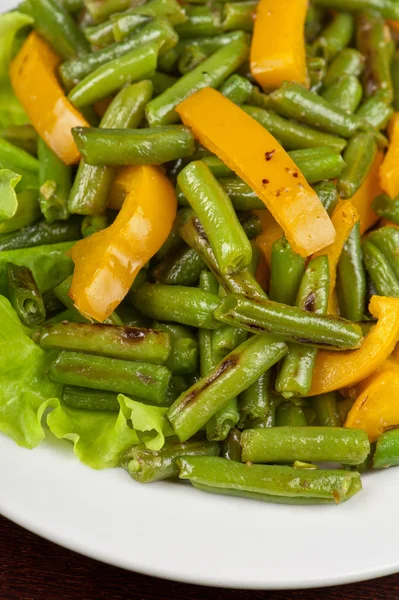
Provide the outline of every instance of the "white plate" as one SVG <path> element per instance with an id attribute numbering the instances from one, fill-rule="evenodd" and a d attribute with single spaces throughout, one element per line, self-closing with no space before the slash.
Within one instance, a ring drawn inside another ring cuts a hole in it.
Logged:
<path id="1" fill-rule="evenodd" d="M 233 498 L 219 497 L 196 491 L 188 485 L 169 483 L 138 485 L 121 469 L 94 471 L 81 465 L 74 456 L 70 442 L 47 439 L 37 450 L 29 451 L 21 448 L 0 433 L 0 513 L 22 526 L 65 547 L 111 564 L 151 575 L 188 582 L 228 587 L 282 589 L 342 584 L 389 574 L 399 570 L 399 557 L 397 508 L 399 495 L 399 468 L 363 476 L 365 490 L 341 506 L 299 507 L 271 505 Z M 11 0 L 2 0 L 1 9 L 6 10 L 15 3 Z"/>

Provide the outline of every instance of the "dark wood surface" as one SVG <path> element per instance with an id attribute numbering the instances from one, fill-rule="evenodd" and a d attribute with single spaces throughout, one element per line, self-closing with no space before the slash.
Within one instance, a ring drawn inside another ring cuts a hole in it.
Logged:
<path id="1" fill-rule="evenodd" d="M 399 574 L 359 584 L 313 590 L 283 591 L 276 592 L 217 589 L 176 583 L 137 574 L 106 565 L 74 553 L 45 540 L 0 517 L 0 600 L 214 600 L 393 600 L 399 600 Z"/>

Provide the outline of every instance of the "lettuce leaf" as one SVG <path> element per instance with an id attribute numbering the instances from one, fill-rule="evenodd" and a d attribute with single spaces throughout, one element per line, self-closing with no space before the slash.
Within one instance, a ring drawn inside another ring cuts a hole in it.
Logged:
<path id="1" fill-rule="evenodd" d="M 0 169 L 0 222 L 10 219 L 16 214 L 18 207 L 18 201 L 15 189 L 16 186 L 21 179 L 22 176 L 8 169 Z"/>
<path id="2" fill-rule="evenodd" d="M 26 266 L 30 268 L 41 292 L 51 289 L 57 285 L 72 273 L 73 269 L 73 263 L 70 257 L 65 254 L 76 242 L 66 242 L 58 244 L 39 246 L 14 250 L 0 251 L 0 294 L 6 294 L 6 288 L 5 272 L 7 262 L 12 262 L 21 266 Z"/>
<path id="3" fill-rule="evenodd" d="M 41 422 L 43 414 L 47 407 L 56 405 L 56 398 L 60 393 L 60 385 L 52 382 L 47 378 L 46 373 L 50 361 L 54 355 L 45 352 L 30 339 L 28 331 L 21 323 L 16 313 L 9 302 L 4 296 L 0 297 L 0 430 L 14 439 L 19 445 L 32 448 L 39 444 L 44 437 L 44 432 Z"/>
<path id="4" fill-rule="evenodd" d="M 1 42 L 0 47 L 0 127 L 4 127 L 11 124 L 21 125 L 29 121 L 27 116 L 13 92 L 9 77 L 9 65 L 13 57 L 14 43 L 16 36 L 21 29 L 33 23 L 33 19 L 29 16 L 16 11 L 0 15 L 0 38 Z"/>
<path id="5" fill-rule="evenodd" d="M 121 394 L 117 397 L 120 404 L 120 410 L 118 414 L 105 411 L 88 411 L 70 408 L 58 402 L 56 408 L 47 417 L 47 423 L 51 432 L 59 439 L 67 439 L 73 442 L 75 454 L 81 462 L 95 469 L 119 466 L 121 455 L 133 445 L 144 442 L 148 448 L 155 450 L 161 449 L 164 443 L 165 435 L 172 435 L 172 431 L 164 415 L 168 409 L 145 405 Z"/>

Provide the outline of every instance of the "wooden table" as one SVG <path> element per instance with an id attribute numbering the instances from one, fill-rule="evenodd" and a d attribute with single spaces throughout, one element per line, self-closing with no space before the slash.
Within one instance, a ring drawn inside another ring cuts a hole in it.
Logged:
<path id="1" fill-rule="evenodd" d="M 399 574 L 359 584 L 313 590 L 278 592 L 228 590 L 203 587 L 170 582 L 133 573 L 109 566 L 71 552 L 41 538 L 0 517 L 0 600 L 399 600 Z"/>

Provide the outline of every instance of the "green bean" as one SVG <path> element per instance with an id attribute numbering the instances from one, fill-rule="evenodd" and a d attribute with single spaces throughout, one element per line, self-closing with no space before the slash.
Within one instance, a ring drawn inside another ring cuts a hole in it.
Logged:
<path id="1" fill-rule="evenodd" d="M 291 151 L 289 154 L 290 156 L 309 183 L 313 183 L 321 181 L 325 179 L 334 179 L 339 176 L 345 168 L 345 162 L 339 153 L 329 147 L 318 147 Z"/>
<path id="2" fill-rule="evenodd" d="M 239 294 L 232 294 L 222 299 L 214 314 L 217 319 L 224 323 L 243 328 L 251 332 L 262 332 L 282 336 L 285 340 L 307 345 L 346 349 L 359 347 L 363 340 L 361 329 L 357 324 L 336 317 L 313 314 L 305 310 L 264 299 L 252 299 Z"/>
<path id="3" fill-rule="evenodd" d="M 249 43 L 249 38 L 248 34 L 241 31 L 234 31 L 232 32 L 209 37 L 190 38 L 181 40 L 174 50 L 176 51 L 175 62 L 179 59 L 179 71 L 184 74 L 193 69 L 204 60 L 222 47 L 236 40 L 242 40 Z M 169 58 L 163 55 L 160 63 L 165 69 L 164 61 L 169 62 Z M 172 50 L 170 53 L 170 62 L 172 62 Z"/>
<path id="4" fill-rule="evenodd" d="M 79 54 L 89 51 L 89 46 L 84 36 L 67 10 L 55 0 L 24 0 L 19 6 L 19 10 L 31 16 L 34 20 L 36 29 L 50 44 L 61 57 L 66 60 Z"/>
<path id="5" fill-rule="evenodd" d="M 154 75 L 150 79 L 153 85 L 154 95 L 158 95 L 162 93 L 172 85 L 176 82 L 177 78 L 167 74 L 156 71 Z"/>
<path id="6" fill-rule="evenodd" d="M 103 390 L 91 389 L 76 386 L 64 385 L 62 390 L 61 403 L 71 408 L 85 410 L 92 410 L 94 411 L 101 410 L 117 412 L 121 409 L 117 398 L 118 394 L 114 392 L 108 392 Z"/>
<path id="7" fill-rule="evenodd" d="M 360 132 L 354 135 L 349 141 L 343 156 L 346 165 L 342 171 L 338 181 L 338 190 L 341 198 L 351 198 L 360 187 L 365 180 L 374 162 L 377 151 L 377 144 L 372 134 Z"/>
<path id="8" fill-rule="evenodd" d="M 222 276 L 215 256 L 199 220 L 191 211 L 187 211 L 181 222 L 179 230 L 181 236 L 188 245 L 195 249 L 226 291 L 229 292 L 237 292 L 245 294 L 252 297 L 265 298 L 266 295 L 256 280 L 248 269 L 244 269 L 240 272 L 236 274 L 227 276 L 227 275 Z"/>
<path id="9" fill-rule="evenodd" d="M 170 285 L 183 285 L 190 286 L 195 285 L 199 278 L 201 273 L 205 266 L 203 261 L 196 251 L 183 245 L 174 253 L 167 257 L 152 270 L 152 274 L 156 281 Z"/>
<path id="10" fill-rule="evenodd" d="M 324 86 L 328 87 L 331 86 L 334 81 L 345 75 L 350 75 L 358 77 L 362 74 L 364 67 L 365 59 L 362 53 L 356 49 L 352 48 L 344 48 L 334 59 L 329 66 L 327 73 L 324 79 Z"/>
<path id="11" fill-rule="evenodd" d="M 110 225 L 110 219 L 105 215 L 89 215 L 82 218 L 81 229 L 81 233 L 83 238 L 88 237 L 93 234 L 106 228 Z"/>
<path id="12" fill-rule="evenodd" d="M 73 213 L 95 215 L 104 212 L 108 199 L 108 195 L 114 173 L 109 167 L 89 165 L 81 160 L 68 202 L 69 210 Z M 100 128 L 111 129 L 123 127 L 131 128 L 139 126 L 143 118 L 145 105 L 151 99 L 153 87 L 151 82 L 145 80 L 122 89 L 110 104 L 101 121 Z"/>
<path id="13" fill-rule="evenodd" d="M 247 332 L 233 327 L 223 326 L 218 329 L 214 330 L 212 334 L 212 349 L 215 359 L 215 364 L 225 357 L 229 352 L 233 350 L 247 339 Z"/>
<path id="14" fill-rule="evenodd" d="M 185 326 L 172 323 L 165 323 L 155 322 L 154 325 L 159 331 L 169 335 L 171 342 L 171 351 L 165 365 L 172 373 L 182 375 L 196 372 L 198 361 L 198 344 L 196 338 L 191 329 Z"/>
<path id="15" fill-rule="evenodd" d="M 325 59 L 329 61 L 342 51 L 348 45 L 352 38 L 355 27 L 352 15 L 344 13 L 339 13 L 334 16 L 332 21 L 323 29 L 319 36 L 313 43 L 313 47 L 317 54 L 321 54 Z"/>
<path id="16" fill-rule="evenodd" d="M 269 131 L 282 145 L 287 150 L 294 150 L 324 146 L 328 146 L 332 149 L 341 152 L 346 146 L 346 140 L 334 135 L 321 132 L 315 129 L 284 118 L 273 112 L 252 106 L 244 105 L 243 110 Z"/>
<path id="17" fill-rule="evenodd" d="M 0 251 L 13 250 L 20 249 L 72 241 L 76 240 L 80 238 L 80 219 L 71 218 L 67 221 L 55 222 L 51 224 L 45 221 L 41 221 L 24 227 L 19 230 L 4 234 L 0 236 Z"/>
<path id="18" fill-rule="evenodd" d="M 399 50 L 396 50 L 393 56 L 391 64 L 391 76 L 393 92 L 393 107 L 395 111 L 399 111 Z"/>
<path id="19" fill-rule="evenodd" d="M 391 40 L 390 30 L 383 17 L 372 13 L 363 12 L 357 17 L 357 46 L 366 58 L 365 70 L 363 76 L 363 83 L 366 96 L 371 96 L 377 92 L 380 100 L 384 100 L 388 105 L 393 101 L 393 95 L 392 82 L 390 68 L 391 57 L 388 56 L 388 46 Z"/>
<path id="20" fill-rule="evenodd" d="M 177 459 L 180 470 L 180 478 L 189 480 L 197 488 L 209 492 L 240 496 L 270 502 L 294 504 L 329 503 L 339 503 L 345 501 L 361 490 L 361 481 L 359 473 L 341 470 L 298 469 L 286 466 L 245 464 L 217 457 L 203 457 L 184 457 Z M 273 428 L 266 431 L 273 431 Z"/>
<path id="21" fill-rule="evenodd" d="M 44 322 L 46 315 L 45 309 L 42 297 L 36 283 L 31 270 L 27 267 L 9 263 L 6 266 L 7 294 L 11 304 L 15 310 L 23 324 L 30 328 Z"/>
<path id="22" fill-rule="evenodd" d="M 399 237 L 399 232 L 396 228 L 390 227 L 383 227 L 371 232 L 366 238 L 376 246 L 388 261 L 395 274 L 396 278 L 399 279 L 399 259 L 398 255 Z"/>
<path id="23" fill-rule="evenodd" d="M 237 397 L 233 397 L 220 409 L 210 418 L 206 425 L 206 433 L 208 441 L 222 441 L 226 440 L 232 428 L 234 428 L 238 423 L 240 416 Z"/>
<path id="24" fill-rule="evenodd" d="M 37 146 L 38 136 L 32 125 L 16 125 L 10 124 L 0 129 L 0 138 L 1 138 L 34 156 L 37 154 Z"/>
<path id="25" fill-rule="evenodd" d="M 5 168 L 24 175 L 27 171 L 32 177 L 39 172 L 39 161 L 33 156 L 26 151 L 4 139 L 0 138 L 0 168 L 4 169 Z"/>
<path id="26" fill-rule="evenodd" d="M 222 274 L 229 274 L 239 271 L 248 266 L 251 260 L 252 252 L 250 244 L 239 222 L 235 212 L 227 195 L 207 166 L 199 160 L 191 163 L 181 171 L 178 177 L 178 183 L 199 218 L 213 250 Z"/>
<path id="27" fill-rule="evenodd" d="M 392 199 L 386 194 L 380 194 L 373 200 L 372 204 L 372 208 L 375 213 L 380 217 L 390 220 L 394 223 L 399 224 L 399 197 Z"/>
<path id="28" fill-rule="evenodd" d="M 305 38 L 307 42 L 312 42 L 317 36 L 321 30 L 324 15 L 322 10 L 312 5 L 309 5 L 306 17 L 305 26 Z"/>
<path id="29" fill-rule="evenodd" d="M 167 367 L 141 362 L 137 362 L 67 351 L 63 350 L 51 365 L 48 374 L 49 378 L 53 381 L 65 384 L 123 393 L 131 395 L 154 404 L 162 405 L 165 401 L 167 389 L 170 380 L 171 374 Z"/>
<path id="30" fill-rule="evenodd" d="M 272 244 L 271 263 L 271 274 L 269 288 L 269 296 L 271 300 L 285 304 L 291 305 L 295 304 L 295 301 L 303 274 L 305 270 L 305 259 L 294 252 L 284 236 L 281 237 Z"/>
<path id="31" fill-rule="evenodd" d="M 117 13 L 128 9 L 132 4 L 132 0 L 84 0 L 85 6 L 92 20 L 97 23 L 101 23 L 110 17 L 113 13 Z"/>
<path id="32" fill-rule="evenodd" d="M 99 67 L 76 85 L 71 91 L 68 96 L 69 100 L 76 106 L 79 107 L 94 103 L 99 100 L 110 95 L 119 90 L 126 84 L 136 82 L 151 76 L 155 73 L 157 62 L 158 54 L 161 42 L 159 40 L 134 49 L 119 57 Z"/>
<path id="33" fill-rule="evenodd" d="M 116 167 L 125 165 L 160 164 L 182 157 L 190 156 L 194 150 L 194 136 L 188 127 L 176 125 L 167 126 L 148 129 L 101 129 L 77 127 L 72 130 L 75 141 L 85 161 L 91 165 Z"/>
<path id="34" fill-rule="evenodd" d="M 376 448 L 373 460 L 373 468 L 386 468 L 398 465 L 399 463 L 399 432 L 398 428 L 393 430 L 384 432 L 377 440 Z"/>
<path id="35" fill-rule="evenodd" d="M 181 395 L 169 409 L 167 415 L 175 432 L 181 441 L 185 441 L 195 433 L 224 405 L 254 382 L 286 353 L 287 349 L 286 344 L 276 341 L 273 336 L 263 335 L 258 335 L 252 337 L 238 347 L 229 354 L 209 373 Z"/>
<path id="36" fill-rule="evenodd" d="M 121 463 L 122 467 L 126 469 L 133 479 L 142 483 L 147 483 L 179 476 L 179 469 L 176 463 L 176 459 L 182 456 L 218 456 L 220 451 L 219 443 L 202 440 L 195 440 L 182 443 L 175 439 L 168 439 L 161 450 L 157 451 L 147 449 L 144 444 L 134 446 L 123 455 Z"/>
<path id="37" fill-rule="evenodd" d="M 137 26 L 140 20 L 151 18 L 162 18 L 167 19 L 172 26 L 176 26 L 183 23 L 187 20 L 186 12 L 176 0 L 151 0 L 143 5 L 129 9 L 125 12 L 112 15 L 111 18 L 113 29 L 113 35 L 116 42 L 124 40 Z"/>
<path id="38" fill-rule="evenodd" d="M 396 2 L 396 0 L 315 0 L 315 4 L 316 6 L 328 8 L 339 11 L 356 12 L 364 10 L 374 10 L 381 14 L 381 16 L 387 19 L 399 20 L 399 7 Z"/>
<path id="39" fill-rule="evenodd" d="M 323 81 L 325 77 L 327 70 L 327 62 L 324 58 L 316 56 L 307 56 L 307 69 L 310 86 L 310 90 L 318 93 L 323 86 Z"/>
<path id="40" fill-rule="evenodd" d="M 356 116 L 364 120 L 373 127 L 379 130 L 381 129 L 385 129 L 393 113 L 393 110 L 392 106 L 388 105 L 377 96 L 373 96 L 368 98 L 364 101 L 356 112 Z"/>
<path id="41" fill-rule="evenodd" d="M 54 291 L 51 288 L 42 294 L 42 297 L 45 309 L 46 315 L 46 319 L 49 314 L 60 313 L 58 312 L 63 311 L 64 307 L 62 303 L 58 299 L 55 295 Z"/>
<path id="42" fill-rule="evenodd" d="M 241 432 L 236 428 L 232 428 L 229 433 L 227 437 L 222 444 L 222 455 L 225 459 L 241 462 L 241 447 L 240 440 Z"/>
<path id="43" fill-rule="evenodd" d="M 342 423 L 338 411 L 336 392 L 330 392 L 324 394 L 318 395 L 311 398 L 311 404 L 316 413 L 318 424 L 324 427 L 341 427 Z"/>
<path id="44" fill-rule="evenodd" d="M 272 374 L 270 369 L 267 372 L 260 376 L 258 380 L 241 393 L 239 399 L 240 420 L 238 426 L 241 429 L 246 429 L 252 427 L 269 427 L 274 425 L 274 409 L 271 394 L 271 386 Z"/>
<path id="45" fill-rule="evenodd" d="M 106 21 L 99 24 L 89 26 L 84 28 L 84 34 L 87 40 L 91 45 L 95 49 L 101 49 L 114 43 L 115 39 L 114 38 L 113 24 L 112 21 Z M 146 17 L 137 17 L 136 26 L 139 26 L 147 21 Z M 132 26 L 132 31 L 134 28 Z"/>
<path id="46" fill-rule="evenodd" d="M 326 87 L 321 96 L 333 105 L 347 112 L 352 113 L 356 111 L 363 97 L 363 89 L 358 77 L 351 75 L 343 75 L 339 78 L 334 80 L 330 86 Z"/>
<path id="47" fill-rule="evenodd" d="M 167 360 L 171 351 L 171 342 L 168 334 L 156 329 L 142 329 L 131 327 L 98 324 L 86 324 L 62 323 L 58 325 L 45 325 L 33 334 L 33 340 L 43 348 L 57 348 L 128 360 L 135 360 L 158 364 L 164 364 Z"/>
<path id="48" fill-rule="evenodd" d="M 72 183 L 72 178 L 71 167 L 65 165 L 45 143 L 42 139 L 39 139 L 38 146 L 38 156 L 40 164 L 39 178 L 40 188 L 40 194 L 39 199 L 41 211 L 46 220 L 50 223 L 59 220 L 66 220 L 69 216 L 69 212 L 67 208 L 67 201 Z"/>
<path id="49" fill-rule="evenodd" d="M 253 28 L 255 14 L 257 5 L 256 1 L 248 0 L 250 1 L 236 2 L 226 2 L 223 7 L 223 11 L 222 26 L 224 31 L 241 30 L 252 32 Z"/>
<path id="50" fill-rule="evenodd" d="M 156 320 L 165 321 L 171 321 L 195 327 L 199 327 L 207 329 L 213 329 L 220 326 L 218 322 L 212 315 L 219 302 L 219 298 L 213 294 L 195 288 L 180 286 L 169 286 L 161 284 L 155 284 L 145 283 L 134 293 L 134 304 L 140 309 L 142 313 Z"/>
<path id="51" fill-rule="evenodd" d="M 247 184 L 237 177 L 223 177 L 219 182 L 223 189 L 230 199 L 235 210 L 238 211 L 254 210 L 264 209 L 265 205 Z M 203 162 L 207 162 L 205 158 Z"/>
<path id="52" fill-rule="evenodd" d="M 334 426 L 330 427 L 316 427 L 279 427 L 259 429 L 247 429 L 241 434 L 242 456 L 243 462 L 261 463 L 276 462 L 292 462 L 298 460 L 304 462 L 339 462 L 343 464 L 355 465 L 364 461 L 371 450 L 366 432 L 360 429 L 351 429 Z"/>
<path id="53" fill-rule="evenodd" d="M 182 216 L 188 211 L 190 211 L 190 209 L 183 208 L 178 211 L 175 219 L 170 233 L 168 237 L 155 256 L 160 262 L 175 253 L 181 245 L 182 240 L 179 234 L 179 230 L 180 224 L 182 220 Z"/>
<path id="54" fill-rule="evenodd" d="M 223 30 L 221 20 L 221 10 L 219 6 L 187 6 L 185 10 L 187 16 L 187 20 L 179 25 L 176 26 L 176 31 L 180 38 L 189 38 L 205 36 L 212 36 L 223 33 Z"/>
<path id="55" fill-rule="evenodd" d="M 330 216 L 332 215 L 338 203 L 339 198 L 335 183 L 331 181 L 322 181 L 314 186 L 314 190 L 317 194 L 319 198 L 325 209 Z"/>
<path id="56" fill-rule="evenodd" d="M 162 19 L 155 19 L 136 30 L 123 42 L 113 44 L 95 52 L 86 54 L 71 60 L 65 62 L 61 65 L 59 70 L 62 81 L 66 88 L 70 89 L 96 70 L 109 62 L 121 57 L 131 51 L 153 42 L 163 43 L 162 51 L 166 50 L 176 45 L 178 38 L 170 24 L 166 21 Z"/>
<path id="57" fill-rule="evenodd" d="M 210 156 L 205 156 L 202 158 L 202 162 L 207 165 L 213 174 L 217 179 L 222 178 L 229 177 L 234 174 L 232 170 L 216 156 L 212 155 Z M 186 198 L 185 200 L 188 204 Z M 222 186 L 222 182 L 220 182 Z"/>
<path id="58" fill-rule="evenodd" d="M 194 92 L 208 86 L 213 87 L 217 87 L 245 61 L 248 55 L 249 49 L 247 42 L 241 39 L 238 39 L 221 48 L 190 72 L 185 75 L 181 78 L 172 86 L 162 94 L 148 103 L 146 110 L 146 116 L 151 127 L 177 122 L 179 118 L 174 109 L 177 105 Z"/>
<path id="59" fill-rule="evenodd" d="M 367 239 L 362 243 L 363 258 L 366 268 L 379 295 L 395 297 L 399 297 L 399 282 L 388 260 L 385 256 L 373 243 Z"/>
<path id="60" fill-rule="evenodd" d="M 365 311 L 366 289 L 366 277 L 363 262 L 361 245 L 360 225 L 358 221 L 353 227 L 351 232 L 344 246 L 339 259 L 337 273 L 339 296 L 340 315 L 352 321 L 361 321 L 364 317 Z"/>
<path id="61" fill-rule="evenodd" d="M 291 402 L 286 402 L 278 405 L 276 410 L 275 421 L 275 427 L 284 427 L 288 426 L 293 427 L 303 427 L 308 425 L 305 413 L 302 407 L 296 405 Z"/>
<path id="62" fill-rule="evenodd" d="M 15 213 L 10 217 L 0 222 L 0 249 L 2 249 L 2 245 L 19 234 L 18 230 L 34 223 L 40 218 L 40 209 L 38 199 L 38 191 L 27 189 L 17 194 L 17 208 Z M 2 198 L 3 204 L 5 199 L 4 192 Z"/>
<path id="63" fill-rule="evenodd" d="M 347 138 L 351 137 L 360 126 L 358 119 L 333 105 L 313 92 L 307 90 L 298 84 L 294 83 L 285 82 L 279 89 L 270 94 L 270 98 L 276 110 L 282 115 L 292 119 L 295 119 L 308 125 L 317 127 L 326 132 Z"/>
<path id="64" fill-rule="evenodd" d="M 237 74 L 233 74 L 220 86 L 219 91 L 226 97 L 233 102 L 240 105 L 247 102 L 252 92 L 252 84 L 248 80 L 241 76 Z"/>

